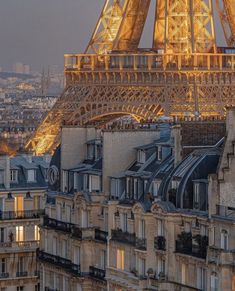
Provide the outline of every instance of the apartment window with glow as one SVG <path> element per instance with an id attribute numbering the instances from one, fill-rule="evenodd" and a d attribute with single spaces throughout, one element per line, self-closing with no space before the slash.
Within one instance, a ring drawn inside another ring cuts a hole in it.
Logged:
<path id="1" fill-rule="evenodd" d="M 39 241 L 40 239 L 40 229 L 38 225 L 35 225 L 34 228 L 34 240 Z"/>
<path id="2" fill-rule="evenodd" d="M 16 240 L 17 242 L 21 242 L 24 241 L 24 226 L 16 226 Z"/>
<path id="3" fill-rule="evenodd" d="M 11 170 L 10 173 L 10 181 L 13 183 L 17 183 L 18 181 L 18 171 L 16 170 Z"/>
<path id="4" fill-rule="evenodd" d="M 226 250 L 228 250 L 228 234 L 227 230 L 222 230 L 221 233 L 221 249 Z"/>
<path id="5" fill-rule="evenodd" d="M 121 249 L 117 249 L 117 269 L 124 270 L 125 266 L 125 251 Z"/>
<path id="6" fill-rule="evenodd" d="M 27 181 L 30 182 L 35 182 L 36 180 L 36 170 L 32 169 L 30 170 L 28 170 L 27 173 Z"/>
<path id="7" fill-rule="evenodd" d="M 203 268 L 199 267 L 198 269 L 197 267 L 197 287 L 201 290 L 206 291 L 206 270 Z"/>
<path id="8" fill-rule="evenodd" d="M 36 210 L 40 209 L 40 196 L 38 195 L 33 197 L 34 210 Z"/>
<path id="9" fill-rule="evenodd" d="M 20 212 L 24 211 L 24 197 L 22 196 L 18 196 L 14 198 L 14 208 L 15 212 Z"/>

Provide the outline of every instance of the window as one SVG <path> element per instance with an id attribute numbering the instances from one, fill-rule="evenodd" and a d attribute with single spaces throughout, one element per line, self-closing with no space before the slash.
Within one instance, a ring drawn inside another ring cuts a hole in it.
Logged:
<path id="1" fill-rule="evenodd" d="M 4 258 L 2 258 L 0 262 L 1 263 L 0 267 L 1 269 L 0 268 L 0 273 L 6 273 L 6 259 Z"/>
<path id="2" fill-rule="evenodd" d="M 22 196 L 18 196 L 14 198 L 14 208 L 15 212 L 20 212 L 24 211 L 24 197 Z"/>
<path id="3" fill-rule="evenodd" d="M 90 181 L 89 190 L 90 192 L 95 191 L 100 191 L 100 178 L 99 176 L 91 175 L 90 177 Z"/>
<path id="4" fill-rule="evenodd" d="M 63 192 L 67 192 L 68 190 L 68 171 L 63 171 Z"/>
<path id="5" fill-rule="evenodd" d="M 18 181 L 18 171 L 16 170 L 11 170 L 10 173 L 10 181 L 13 183 L 17 183 Z"/>
<path id="6" fill-rule="evenodd" d="M 17 286 L 17 291 L 24 291 L 24 286 Z"/>
<path id="7" fill-rule="evenodd" d="M 127 214 L 125 213 L 124 212 L 121 216 L 121 228 L 123 232 L 127 232 L 128 228 L 128 219 L 127 221 L 128 217 L 127 219 Z"/>
<path id="8" fill-rule="evenodd" d="M 19 257 L 17 265 L 17 272 L 20 273 L 24 272 L 24 257 Z"/>
<path id="9" fill-rule="evenodd" d="M 30 182 L 35 182 L 36 180 L 36 170 L 32 169 L 31 169 L 27 171 L 27 181 Z"/>
<path id="10" fill-rule="evenodd" d="M 138 199 L 138 179 L 134 179 L 134 199 Z"/>
<path id="11" fill-rule="evenodd" d="M 5 229 L 1 227 L 0 230 L 0 241 L 2 244 L 5 240 L 5 234 L 4 236 L 5 232 Z"/>
<path id="12" fill-rule="evenodd" d="M 158 219 L 157 224 L 158 229 L 157 230 L 157 235 L 160 236 L 164 236 L 164 229 L 163 225 L 164 225 L 162 220 Z"/>
<path id="13" fill-rule="evenodd" d="M 128 176 L 128 178 L 126 178 L 126 194 L 129 195 L 131 191 L 131 180 Z"/>
<path id="14" fill-rule="evenodd" d="M 222 230 L 221 233 L 221 249 L 228 250 L 228 232 L 226 230 Z"/>
<path id="15" fill-rule="evenodd" d="M 158 260 L 158 275 L 159 277 L 163 275 L 165 275 L 165 260 L 160 258 Z"/>
<path id="16" fill-rule="evenodd" d="M 4 211 L 4 198 L 0 198 L 0 211 Z"/>
<path id="17" fill-rule="evenodd" d="M 191 224 L 189 222 L 185 222 L 184 227 L 185 232 L 189 233 L 190 231 L 191 233 Z"/>
<path id="18" fill-rule="evenodd" d="M 145 222 L 142 218 L 142 220 L 140 220 L 139 227 L 139 238 L 144 239 L 145 237 Z"/>
<path id="19" fill-rule="evenodd" d="M 145 163 L 146 159 L 146 155 L 144 151 L 142 150 L 138 150 L 138 154 L 137 159 L 138 163 Z"/>
<path id="20" fill-rule="evenodd" d="M 40 229 L 38 225 L 35 225 L 34 228 L 34 240 L 39 241 L 40 239 Z"/>
<path id="21" fill-rule="evenodd" d="M 152 188 L 153 193 L 154 197 L 157 197 L 158 195 L 158 193 L 160 185 L 160 181 L 153 181 Z"/>
<path id="22" fill-rule="evenodd" d="M 206 291 L 206 270 L 203 268 L 197 268 L 197 287 L 201 290 Z"/>
<path id="23" fill-rule="evenodd" d="M 163 147 L 159 146 L 157 148 L 157 158 L 160 162 L 162 159 L 162 148 Z"/>
<path id="24" fill-rule="evenodd" d="M 117 249 L 117 269 L 124 270 L 125 266 L 125 254 L 124 250 L 120 249 Z"/>
<path id="25" fill-rule="evenodd" d="M 24 226 L 16 226 L 16 240 L 17 242 L 21 242 L 24 241 Z"/>
<path id="26" fill-rule="evenodd" d="M 139 261 L 139 272 L 140 276 L 145 276 L 146 274 L 146 263 L 145 259 L 140 258 Z"/>
<path id="27" fill-rule="evenodd" d="M 200 187 L 199 183 L 195 183 L 194 186 L 194 207 L 195 209 L 199 209 L 200 207 L 200 198 L 199 194 L 200 195 L 199 193 Z"/>
<path id="28" fill-rule="evenodd" d="M 218 278 L 216 273 L 212 273 L 211 278 L 211 291 L 219 291 L 219 283 Z"/>
<path id="29" fill-rule="evenodd" d="M 181 266 L 181 283 L 185 285 L 186 283 L 186 266 L 183 262 Z"/>
<path id="30" fill-rule="evenodd" d="M 81 223 L 83 228 L 85 228 L 89 227 L 88 211 L 87 210 L 83 210 L 81 211 L 82 215 L 82 219 Z"/>
<path id="31" fill-rule="evenodd" d="M 80 265 L 80 247 L 75 246 L 74 249 L 74 258 L 73 259 L 75 264 Z"/>
<path id="32" fill-rule="evenodd" d="M 38 195 L 33 197 L 34 210 L 36 210 L 40 209 L 40 196 Z"/>
<path id="33" fill-rule="evenodd" d="M 102 270 L 105 270 L 106 268 L 106 252 L 107 251 L 103 250 L 101 252 L 101 259 L 100 266 Z"/>

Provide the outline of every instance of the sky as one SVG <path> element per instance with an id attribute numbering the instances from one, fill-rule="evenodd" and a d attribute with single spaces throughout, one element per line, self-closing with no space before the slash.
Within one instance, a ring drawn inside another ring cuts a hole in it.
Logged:
<path id="1" fill-rule="evenodd" d="M 10 70 L 15 62 L 20 62 L 31 65 L 32 69 L 40 71 L 44 67 L 58 65 L 62 70 L 63 64 L 63 55 L 66 53 L 82 53 L 85 49 L 96 23 L 105 0 L 0 0 L 0 66 L 6 70 Z M 146 47 L 150 47 L 151 43 L 153 12 L 153 6 L 149 15 L 142 42 L 142 46 Z"/>

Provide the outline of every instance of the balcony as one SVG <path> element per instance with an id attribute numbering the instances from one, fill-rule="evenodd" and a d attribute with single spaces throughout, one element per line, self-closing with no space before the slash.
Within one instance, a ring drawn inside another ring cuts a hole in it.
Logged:
<path id="1" fill-rule="evenodd" d="M 26 271 L 22 272 L 16 272 L 16 277 L 27 277 L 28 276 L 28 272 Z"/>
<path id="2" fill-rule="evenodd" d="M 0 279 L 4 279 L 9 278 L 9 273 L 3 272 L 5 273 L 0 273 Z"/>
<path id="3" fill-rule="evenodd" d="M 135 246 L 136 248 L 142 250 L 146 250 L 146 239 L 144 238 L 136 238 L 135 241 L 136 239 Z"/>
<path id="4" fill-rule="evenodd" d="M 136 237 L 134 233 L 133 234 L 126 232 L 121 231 L 123 230 L 118 229 L 116 230 L 112 230 L 111 235 L 112 233 L 112 240 L 117 241 L 123 243 L 129 244 L 135 246 L 136 244 Z"/>
<path id="5" fill-rule="evenodd" d="M 89 275 L 94 278 L 97 279 L 101 280 L 105 280 L 105 276 L 106 274 L 105 270 L 100 269 L 92 266 L 90 266 L 89 271 Z"/>
<path id="6" fill-rule="evenodd" d="M 80 265 L 75 265 L 77 264 L 72 263 L 72 261 L 61 257 L 59 256 L 53 255 L 40 250 L 37 250 L 37 259 L 41 261 L 49 263 L 62 268 L 68 272 L 78 276 L 81 276 Z"/>
<path id="7" fill-rule="evenodd" d="M 95 229 L 95 239 L 100 241 L 107 242 L 108 232 L 103 231 L 99 229 Z"/>
<path id="8" fill-rule="evenodd" d="M 19 242 L 6 242 L 0 243 L 0 253 L 23 251 L 26 250 L 24 251 L 33 250 L 31 249 L 36 250 L 39 246 L 39 241 L 23 241 Z"/>
<path id="9" fill-rule="evenodd" d="M 188 245 L 188 246 L 181 243 L 183 242 L 180 241 L 176 241 L 176 253 L 179 253 L 192 256 L 195 257 L 203 259 L 206 259 L 207 254 L 207 250 L 196 245 Z"/>
<path id="10" fill-rule="evenodd" d="M 24 219 L 38 219 L 43 215 L 45 214 L 45 210 L 27 210 L 23 211 L 4 211 L 0 212 L 0 220 L 7 220 Z"/>
<path id="11" fill-rule="evenodd" d="M 154 238 L 154 247 L 156 250 L 165 251 L 166 249 L 166 240 L 164 236 L 158 236 Z"/>
<path id="12" fill-rule="evenodd" d="M 51 218 L 50 219 L 47 215 L 46 217 L 44 217 L 43 225 L 46 227 L 54 229 L 60 231 L 70 234 L 72 234 L 72 236 L 81 239 L 82 237 L 82 232 L 80 228 L 76 227 L 76 225 L 74 224 L 61 221 Z"/>

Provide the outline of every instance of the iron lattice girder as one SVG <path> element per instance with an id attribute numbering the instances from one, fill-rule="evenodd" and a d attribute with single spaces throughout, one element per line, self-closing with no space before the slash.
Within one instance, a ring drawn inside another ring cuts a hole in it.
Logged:
<path id="1" fill-rule="evenodd" d="M 74 125 L 87 124 L 93 120 L 100 120 L 109 114 L 114 117 L 129 114 L 138 120 L 142 119 L 147 120 L 153 119 L 162 114 L 177 115 L 181 116 L 182 112 L 187 113 L 192 115 L 196 112 L 201 112 L 206 115 L 223 115 L 226 105 L 235 105 L 235 74 L 231 73 L 228 79 L 223 73 L 219 73 L 216 78 L 212 78 L 208 77 L 208 73 L 198 73 L 197 79 L 190 74 L 182 76 L 183 82 L 179 82 L 180 80 L 179 75 L 177 83 L 171 73 L 168 76 L 165 72 L 164 83 L 156 83 L 152 77 L 152 83 L 148 84 L 145 78 L 144 83 L 139 82 L 138 86 L 125 85 L 121 84 L 106 84 L 102 85 L 98 84 L 89 85 L 73 83 L 70 83 L 65 91 L 49 114 L 38 128 L 35 135 L 26 147 L 33 150 L 38 154 L 42 154 L 49 151 L 53 151 L 58 144 L 61 125 L 64 123 Z M 232 82 L 228 82 L 229 78 Z"/>

